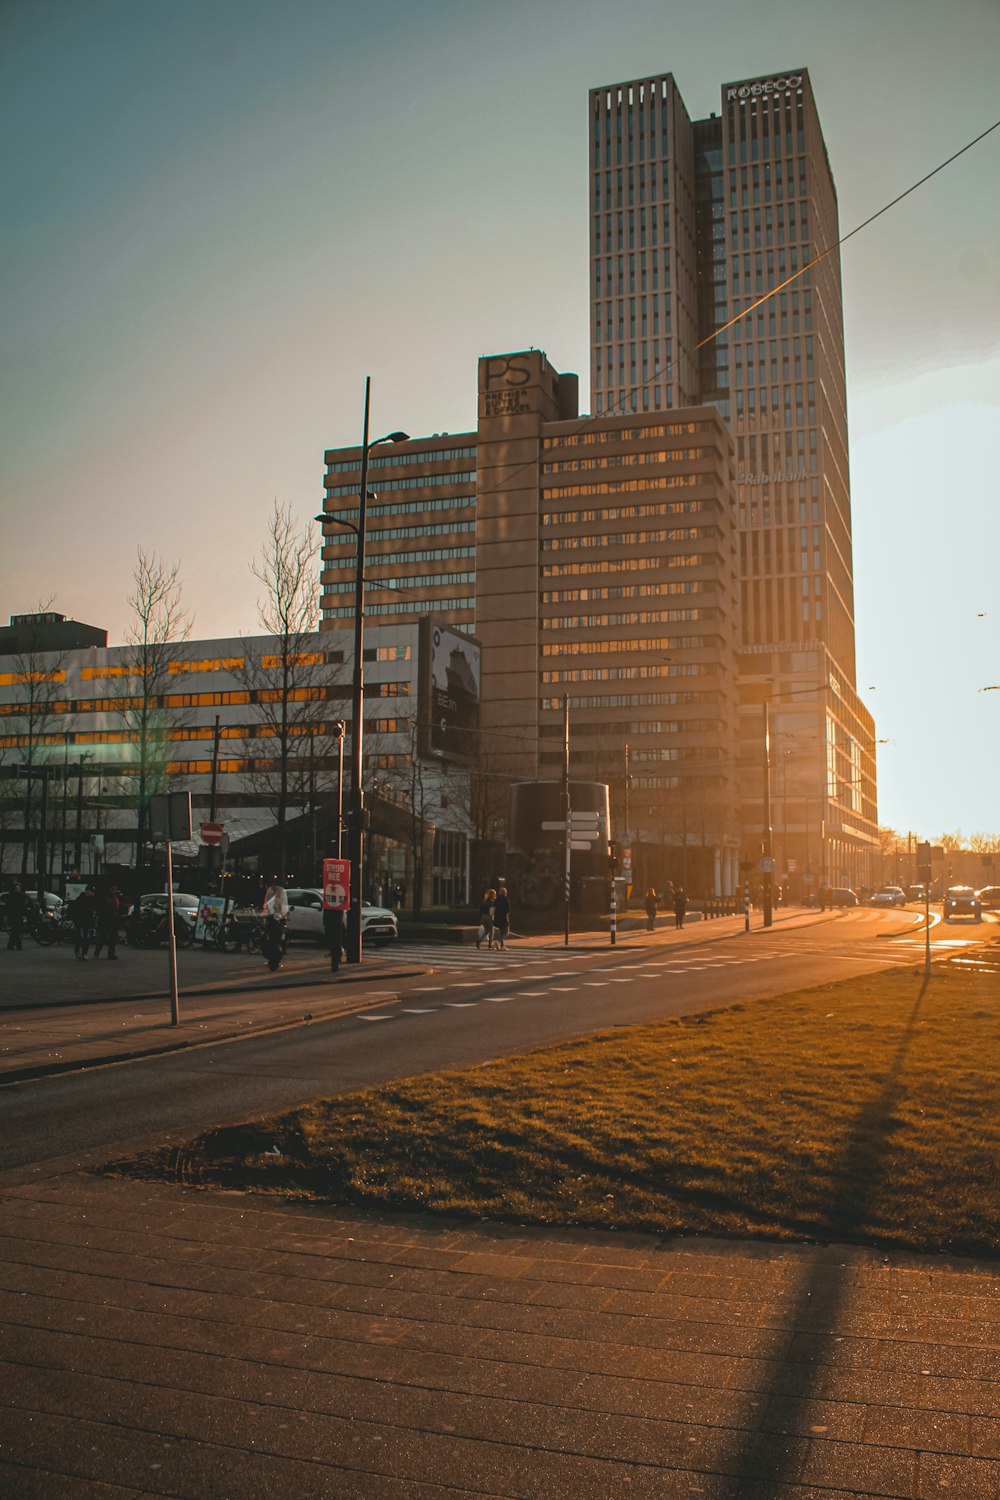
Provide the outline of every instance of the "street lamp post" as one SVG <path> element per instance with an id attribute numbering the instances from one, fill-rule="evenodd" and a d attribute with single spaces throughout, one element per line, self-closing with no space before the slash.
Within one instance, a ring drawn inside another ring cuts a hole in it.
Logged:
<path id="1" fill-rule="evenodd" d="M 773 872 L 773 859 L 771 815 L 770 750 L 769 700 L 765 695 L 763 703 L 763 835 L 762 843 L 763 907 L 763 926 L 770 927 L 773 923 Z"/>
<path id="2" fill-rule="evenodd" d="M 354 655 L 352 683 L 351 785 L 348 818 L 348 858 L 350 862 L 351 901 L 348 915 L 346 953 L 348 962 L 360 964 L 362 957 L 361 909 L 363 900 L 363 841 L 365 817 L 363 786 L 363 736 L 364 680 L 363 666 L 365 545 L 368 492 L 367 485 L 370 449 L 380 443 L 407 441 L 409 434 L 399 431 L 369 442 L 370 377 L 366 377 L 358 520 L 357 524 L 323 513 L 315 520 L 344 527 L 355 534 L 357 541 L 355 584 Z"/>

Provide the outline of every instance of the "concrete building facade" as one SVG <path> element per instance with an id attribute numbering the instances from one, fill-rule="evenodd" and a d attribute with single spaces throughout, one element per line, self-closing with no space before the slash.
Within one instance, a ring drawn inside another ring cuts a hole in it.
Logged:
<path id="1" fill-rule="evenodd" d="M 809 794 L 822 805 L 808 817 L 794 804 L 796 823 L 785 830 L 790 884 L 869 883 L 877 850 L 874 724 L 856 693 L 851 518 L 837 197 L 808 72 L 799 68 L 722 85 L 719 114 L 692 121 L 670 73 L 594 89 L 590 95 L 591 402 L 596 414 L 664 412 L 698 403 L 714 405 L 735 438 L 744 760 L 759 764 L 760 700 L 768 694 L 778 714 L 794 703 L 800 745 L 804 720 L 814 744 Z M 749 763 L 744 778 L 743 817 L 748 846 L 764 815 L 758 775 Z M 809 659 L 814 691 L 804 698 L 799 667 Z"/>
<path id="2" fill-rule="evenodd" d="M 290 674 L 285 792 L 287 833 L 283 866 L 277 868 L 275 827 L 282 775 L 276 696 L 281 675 L 276 641 L 266 636 L 171 642 L 149 687 L 146 794 L 175 789 L 191 792 L 194 841 L 174 847 L 179 860 L 196 858 L 200 823 L 214 820 L 225 826 L 231 867 L 313 885 L 335 842 L 341 724 L 350 738 L 351 642 L 316 632 L 298 642 Z M 54 617 L 25 617 L 11 624 L 13 652 L 0 655 L 0 877 L 43 872 L 54 886 L 73 869 L 85 875 L 134 869 L 137 857 L 140 748 L 135 704 L 140 691 L 130 646 L 106 646 L 107 632 Z M 470 860 L 468 773 L 431 764 L 421 770 L 415 818 L 412 806 L 413 723 L 419 690 L 419 628 L 414 620 L 373 629 L 365 645 L 366 696 L 364 758 L 366 797 L 372 816 L 365 896 L 374 900 L 401 886 L 413 902 L 415 869 L 421 871 L 423 904 L 469 900 Z M 152 872 L 157 854 L 147 848 L 143 863 Z"/>
<path id="3" fill-rule="evenodd" d="M 739 880 L 736 663 L 738 600 L 733 451 L 720 414 L 707 407 L 644 419 L 579 417 L 576 377 L 558 374 L 541 351 L 529 350 L 480 359 L 476 432 L 410 441 L 373 452 L 367 521 L 366 612 L 380 626 L 405 611 L 432 615 L 473 634 L 482 644 L 482 701 L 478 772 L 490 780 L 557 779 L 562 772 L 563 698 L 569 699 L 571 772 L 611 786 L 614 836 L 636 849 L 636 878 L 660 880 L 669 872 L 708 895 L 732 896 Z M 352 627 L 355 545 L 350 533 L 330 527 L 324 549 L 324 629 L 347 632 Z M 326 453 L 327 509 L 342 519 L 356 522 L 361 450 L 352 447 Z"/>

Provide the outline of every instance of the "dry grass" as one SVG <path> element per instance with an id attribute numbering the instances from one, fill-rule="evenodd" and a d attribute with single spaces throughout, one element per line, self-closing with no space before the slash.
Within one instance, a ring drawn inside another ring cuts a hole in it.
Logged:
<path id="1" fill-rule="evenodd" d="M 480 1067 L 444 1072 L 316 1103 L 282 1117 L 208 1133 L 184 1152 L 185 1176 L 207 1182 L 306 1194 L 324 1200 L 537 1224 L 598 1226 L 659 1232 L 848 1241 L 984 1255 L 1000 1254 L 1000 1102 L 995 1074 L 1000 1051 L 1000 974 L 948 965 L 936 969 L 927 987 L 918 973 L 893 971 L 681 1020 L 605 1032 Z M 128 1169 L 163 1170 L 165 1159 L 147 1160 Z"/>

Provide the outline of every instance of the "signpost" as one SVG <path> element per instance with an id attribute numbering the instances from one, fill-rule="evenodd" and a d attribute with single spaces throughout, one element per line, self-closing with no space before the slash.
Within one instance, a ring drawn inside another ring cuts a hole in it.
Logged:
<path id="1" fill-rule="evenodd" d="M 167 898 L 168 945 L 171 1001 L 171 1025 L 179 1025 L 179 1004 L 177 970 L 176 941 L 174 921 L 172 861 L 172 840 L 187 841 L 192 837 L 191 814 L 191 796 L 188 791 L 154 795 L 150 800 L 149 813 L 150 841 L 165 843 L 167 859 Z M 137 900 L 142 897 L 139 891 Z"/>

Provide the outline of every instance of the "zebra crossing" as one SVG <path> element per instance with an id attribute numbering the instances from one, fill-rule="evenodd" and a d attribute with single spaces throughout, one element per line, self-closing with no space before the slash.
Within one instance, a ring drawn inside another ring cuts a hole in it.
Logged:
<path id="1" fill-rule="evenodd" d="M 578 950 L 557 947 L 520 949 L 515 945 L 502 950 L 475 949 L 467 945 L 444 943 L 433 944 L 400 942 L 377 950 L 377 963 L 388 968 L 424 967 L 440 973 L 475 973 L 481 977 L 477 982 L 502 983 L 510 978 L 531 979 L 533 969 L 539 978 L 551 978 L 554 967 L 616 957 L 632 959 L 614 966 L 621 983 L 632 972 L 693 971 L 735 965 L 751 965 L 783 958 L 819 955 L 847 962 L 871 962 L 873 955 L 867 944 L 863 955 L 855 942 L 834 946 L 792 935 L 776 938 L 763 945 L 759 936 L 744 947 L 742 935 L 727 939 L 723 945 L 705 943 L 677 949 L 651 946 L 641 953 L 607 947 Z M 925 953 L 925 934 L 918 932 L 910 936 L 893 937 L 884 941 L 878 957 L 887 964 L 906 962 Z M 931 956 L 946 957 L 976 946 L 976 939 L 949 934 L 931 935 Z"/>

